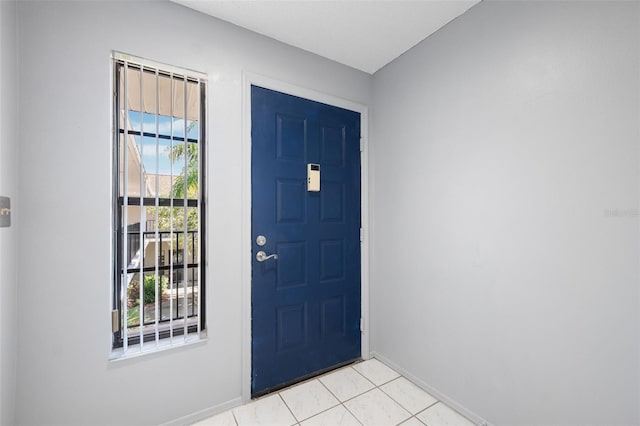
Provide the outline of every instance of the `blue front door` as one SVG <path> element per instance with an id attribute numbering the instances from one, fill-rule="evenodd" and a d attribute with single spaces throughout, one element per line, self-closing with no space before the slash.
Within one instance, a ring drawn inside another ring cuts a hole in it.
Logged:
<path id="1" fill-rule="evenodd" d="M 360 229 L 360 114 L 347 110 L 258 87 L 252 86 L 251 102 L 252 174 L 252 395 L 256 396 L 359 358 L 361 354 L 360 312 L 361 307 Z M 308 186 L 308 173 L 319 173 L 319 189 Z"/>

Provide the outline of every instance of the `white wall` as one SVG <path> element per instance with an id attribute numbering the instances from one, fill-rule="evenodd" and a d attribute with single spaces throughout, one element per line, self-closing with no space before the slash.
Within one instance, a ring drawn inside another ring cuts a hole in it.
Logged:
<path id="1" fill-rule="evenodd" d="M 367 105 L 372 77 L 168 2 L 28 2 L 19 2 L 20 83 L 20 156 L 21 205 L 19 321 L 20 331 L 17 416 L 18 424 L 158 424 L 241 397 L 241 167 L 242 71 L 250 71 Z M 110 194 L 111 172 L 110 149 L 110 54 L 113 49 L 210 74 L 209 109 L 209 202 L 207 300 L 208 342 L 203 345 L 114 364 L 107 362 L 110 346 L 109 300 L 110 278 Z"/>
<path id="2" fill-rule="evenodd" d="M 491 2 L 486 0 L 374 75 L 373 140 L 373 195 L 372 350 L 413 376 L 495 425 L 640 424 L 638 411 L 639 313 L 638 185 L 639 163 L 639 2 Z"/>
<path id="3" fill-rule="evenodd" d="M 16 382 L 15 364 L 16 360 L 17 334 L 16 306 L 17 302 L 17 235 L 18 221 L 16 215 L 18 208 L 18 186 L 16 165 L 18 160 L 17 127 L 17 110 L 15 106 L 17 102 L 16 21 L 16 1 L 0 1 L 0 169 L 0 196 L 10 197 L 13 211 L 11 228 L 0 228 L 0 425 L 10 425 L 14 423 L 14 409 Z"/>

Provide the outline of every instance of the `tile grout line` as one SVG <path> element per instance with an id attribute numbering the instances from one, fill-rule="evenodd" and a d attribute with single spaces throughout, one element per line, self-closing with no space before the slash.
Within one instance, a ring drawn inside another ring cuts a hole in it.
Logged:
<path id="1" fill-rule="evenodd" d="M 351 365 L 343 369 L 350 368 L 366 380 L 374 387 L 342 401 L 322 382 L 321 378 L 325 377 L 342 369 L 335 370 L 331 372 L 316 378 L 320 383 L 331 395 L 335 397 L 339 404 L 343 406 L 356 420 L 356 421 L 362 425 L 362 422 L 356 417 L 354 413 L 349 410 L 345 403 L 374 390 L 377 389 L 392 400 L 392 401 L 409 414 L 408 418 L 402 420 L 398 425 L 409 420 L 413 417 L 415 417 L 412 412 L 385 392 L 381 387 L 403 377 L 405 377 L 394 370 L 392 370 L 397 376 L 389 380 L 377 385 L 370 379 Z M 314 415 L 308 418 L 312 418 L 317 416 L 336 407 L 336 405 Z M 415 418 L 421 423 L 419 419 Z"/>
<path id="2" fill-rule="evenodd" d="M 440 404 L 446 408 L 447 408 L 452 411 L 458 416 L 464 419 L 472 424 L 477 426 L 475 422 L 470 419 L 447 404 L 442 401 L 439 400 L 419 412 L 415 414 L 417 415 L 423 413 L 438 404 Z"/>
<path id="3" fill-rule="evenodd" d="M 329 411 L 341 405 L 343 405 L 341 401 L 326 387 L 326 385 L 319 380 L 318 380 L 321 384 L 321 385 L 327 389 L 332 396 L 334 396 L 338 402 L 338 404 L 321 411 L 303 420 L 306 421 Z"/>
<path id="4" fill-rule="evenodd" d="M 354 413 L 350 411 L 348 407 L 343 403 L 341 403 L 341 404 L 350 415 L 361 425 L 363 425 L 363 424 Z M 350 398 L 349 400 L 351 400 Z"/>
<path id="5" fill-rule="evenodd" d="M 404 377 L 403 375 L 398 373 L 397 371 L 393 370 L 398 376 L 380 384 L 381 385 L 376 385 L 374 382 L 352 366 L 351 367 L 353 370 L 374 386 L 373 388 L 359 394 L 348 399 L 341 403 L 350 414 L 361 424 L 360 420 L 352 413 L 344 403 L 352 400 L 360 396 L 377 389 L 385 395 L 389 397 L 392 401 L 407 412 L 410 416 L 407 418 L 402 420 L 398 425 L 399 425 L 409 420 L 413 417 L 415 417 L 410 410 L 393 398 L 384 391 L 381 387 L 387 384 Z M 419 419 L 415 419 L 421 423 L 422 423 Z"/>
<path id="6" fill-rule="evenodd" d="M 346 411 L 361 425 L 363 425 L 363 423 L 356 417 L 354 413 L 350 411 L 348 407 L 346 405 L 342 404 Z"/>
<path id="7" fill-rule="evenodd" d="M 362 373 L 356 369 L 352 367 L 351 367 L 354 371 L 366 380 L 370 382 L 375 388 L 376 386 L 376 384 Z"/>
<path id="8" fill-rule="evenodd" d="M 329 389 L 327 385 L 325 385 L 321 380 L 317 380 L 336 398 L 336 399 L 343 408 L 362 426 L 362 422 L 348 409 L 348 407 L 343 403 L 357 397 L 358 396 L 363 394 L 367 392 L 362 393 L 344 401 L 342 401 Z M 347 367 L 353 369 L 352 366 Z"/>
<path id="9" fill-rule="evenodd" d="M 400 374 L 396 377 L 392 379 L 377 386 L 376 387 L 382 394 L 387 396 L 388 397 L 395 403 L 411 415 L 408 418 L 404 419 L 398 423 L 397 424 L 396 426 L 398 426 L 407 421 L 410 420 L 413 415 L 412 414 L 409 410 L 385 392 L 381 387 L 398 379 L 405 376 L 403 376 Z"/>
<path id="10" fill-rule="evenodd" d="M 343 403 L 342 402 L 338 396 L 333 393 L 328 387 L 329 386 L 325 385 L 318 377 L 318 382 L 337 400 L 339 404 L 339 405 Z M 325 411 L 327 411 L 326 409 Z"/>
<path id="11" fill-rule="evenodd" d="M 340 400 L 332 394 L 330 390 L 326 389 L 331 393 L 331 395 L 335 397 L 338 402 L 338 405 L 335 405 L 319 412 L 313 415 L 302 420 L 299 420 L 298 423 L 299 424 L 310 419 L 328 411 L 340 405 Z M 304 383 L 312 382 L 313 380 L 317 380 L 322 386 L 326 388 L 323 383 L 319 380 L 319 377 L 317 377 Z M 294 414 L 294 419 L 295 417 L 297 421 L 297 417 Z M 286 405 L 286 400 L 285 403 Z"/>
<path id="12" fill-rule="evenodd" d="M 342 401 L 335 395 L 331 391 L 326 385 L 319 380 L 332 395 L 334 395 L 342 405 L 345 402 L 352 400 L 374 389 L 375 389 L 376 385 L 365 377 L 358 373 L 359 374 L 367 380 L 373 387 L 373 388 L 367 390 L 357 394 L 349 398 L 345 399 L 345 401 Z"/>
<path id="13" fill-rule="evenodd" d="M 374 386 L 373 388 L 354 396 L 345 400 L 346 401 L 341 401 L 341 404 L 345 409 L 359 424 L 363 425 L 363 423 L 357 417 L 354 413 L 349 410 L 345 403 L 354 399 L 374 389 L 375 389 L 375 383 L 371 382 L 371 381 L 352 366 L 348 367 L 350 368 Z"/>
<path id="14" fill-rule="evenodd" d="M 437 404 L 442 402 L 440 400 L 436 400 L 436 401 L 425 408 L 416 413 L 415 416 L 424 412 L 436 405 Z"/>
<path id="15" fill-rule="evenodd" d="M 405 422 L 406 422 L 411 419 L 413 418 L 414 419 L 420 423 L 418 424 L 424 425 L 426 424 L 421 421 L 421 420 L 416 417 L 416 415 L 414 415 L 409 418 L 410 419 L 405 420 Z"/>
<path id="16" fill-rule="evenodd" d="M 423 409 L 420 410 L 414 414 L 410 411 L 408 407 L 406 407 L 394 398 L 381 387 L 385 385 L 397 380 L 401 378 L 405 378 L 410 383 L 414 384 L 403 376 L 401 374 L 400 376 L 384 384 L 379 386 L 378 388 L 393 401 L 407 411 L 410 415 L 410 417 L 404 421 L 408 420 L 412 417 L 416 417 L 417 420 L 420 421 L 416 416 L 426 410 L 430 408 L 439 402 L 441 402 L 430 394 L 426 392 L 419 388 L 421 390 L 426 393 L 430 396 L 436 400 Z"/>
<path id="17" fill-rule="evenodd" d="M 282 397 L 281 392 L 283 391 L 278 391 L 277 394 L 280 399 L 285 405 L 285 406 L 288 410 L 294 419 L 296 425 L 299 425 L 300 422 L 293 412 L 292 410 L 286 402 L 286 400 Z"/>

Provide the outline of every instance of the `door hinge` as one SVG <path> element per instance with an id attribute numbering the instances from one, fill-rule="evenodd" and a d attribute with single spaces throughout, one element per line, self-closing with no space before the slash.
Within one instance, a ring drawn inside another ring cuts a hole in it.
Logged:
<path id="1" fill-rule="evenodd" d="M 362 137 L 360 137 L 360 152 L 363 152 L 364 150 L 364 141 Z"/>
<path id="2" fill-rule="evenodd" d="M 363 318 L 360 318 L 360 331 L 363 332 L 364 332 L 364 322 Z"/>
<path id="3" fill-rule="evenodd" d="M 117 310 L 112 310 L 112 332 L 115 333 L 119 330 L 119 310 L 115 309 Z"/>
<path id="4" fill-rule="evenodd" d="M 364 235 L 363 228 L 360 228 L 360 242 L 363 242 L 364 240 Z"/>

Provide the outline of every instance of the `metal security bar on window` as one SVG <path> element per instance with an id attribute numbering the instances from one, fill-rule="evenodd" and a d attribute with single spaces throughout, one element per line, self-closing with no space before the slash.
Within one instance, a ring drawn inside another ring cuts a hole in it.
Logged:
<path id="1" fill-rule="evenodd" d="M 206 79 L 180 71 L 166 69 L 121 55 L 114 55 L 114 120 L 115 124 L 114 159 L 114 244 L 115 248 L 112 328 L 114 348 L 122 348 L 125 354 L 132 351 L 143 351 L 187 341 L 190 335 L 198 336 L 204 328 L 204 219 L 204 131 Z"/>

